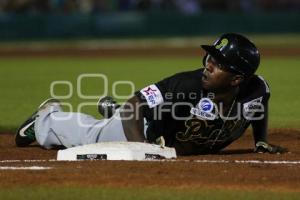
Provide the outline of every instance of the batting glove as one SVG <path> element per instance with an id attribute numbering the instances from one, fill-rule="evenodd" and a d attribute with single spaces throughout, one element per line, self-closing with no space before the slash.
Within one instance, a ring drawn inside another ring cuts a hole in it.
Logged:
<path id="1" fill-rule="evenodd" d="M 289 149 L 278 146 L 266 143 L 267 142 L 260 141 L 256 143 L 254 152 L 259 153 L 268 153 L 275 154 L 275 153 L 279 154 L 288 152 L 288 150 Z"/>

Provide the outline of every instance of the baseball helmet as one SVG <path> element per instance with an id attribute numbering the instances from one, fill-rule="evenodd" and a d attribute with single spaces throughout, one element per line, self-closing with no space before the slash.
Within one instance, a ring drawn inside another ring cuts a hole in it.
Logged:
<path id="1" fill-rule="evenodd" d="M 217 60 L 224 68 L 224 69 L 234 73 L 239 74 L 246 76 L 250 76 L 255 73 L 259 65 L 260 61 L 260 55 L 258 50 L 254 44 L 249 40 L 245 37 L 239 34 L 233 33 L 223 34 L 213 45 L 200 45 L 206 52 Z"/>

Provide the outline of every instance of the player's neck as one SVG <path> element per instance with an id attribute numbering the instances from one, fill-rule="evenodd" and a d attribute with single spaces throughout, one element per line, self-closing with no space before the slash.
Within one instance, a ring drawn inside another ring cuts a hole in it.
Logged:
<path id="1" fill-rule="evenodd" d="M 234 88 L 229 88 L 225 90 L 221 91 L 215 92 L 215 96 L 214 101 L 218 103 L 222 102 L 225 105 L 229 105 L 229 104 L 231 105 L 233 101 L 236 97 L 239 91 L 239 87 L 232 87 Z"/>

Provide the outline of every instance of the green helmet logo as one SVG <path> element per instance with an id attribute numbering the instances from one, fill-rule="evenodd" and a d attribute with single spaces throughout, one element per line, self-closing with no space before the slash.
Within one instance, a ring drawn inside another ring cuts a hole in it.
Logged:
<path id="1" fill-rule="evenodd" d="M 219 42 L 220 43 L 215 46 L 217 50 L 218 49 L 221 49 L 227 45 L 229 41 L 227 40 L 229 39 L 224 38 Z"/>

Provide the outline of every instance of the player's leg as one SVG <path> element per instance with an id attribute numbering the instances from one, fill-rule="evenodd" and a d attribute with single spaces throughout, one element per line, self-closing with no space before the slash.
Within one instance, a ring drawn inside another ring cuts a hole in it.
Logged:
<path id="1" fill-rule="evenodd" d="M 127 141 L 125 134 L 123 129 L 122 122 L 120 115 L 120 111 L 122 108 L 112 97 L 108 96 L 105 97 L 101 98 L 100 98 L 98 102 L 98 112 L 105 118 L 109 118 L 110 120 L 101 130 L 99 137 L 97 141 L 97 142 L 114 141 Z M 144 118 L 144 133 L 146 139 L 147 137 L 146 131 L 148 127 L 147 122 Z"/>
<path id="2" fill-rule="evenodd" d="M 107 122 L 100 131 L 99 137 L 97 138 L 97 142 L 117 141 L 127 141 L 123 128 L 121 119 L 120 114 L 120 109 L 117 109 L 111 118 L 109 118 Z"/>
<path id="3" fill-rule="evenodd" d="M 62 112 L 60 105 L 52 105 L 38 112 L 35 124 L 35 133 L 37 141 L 40 145 L 46 148 L 50 148 L 55 145 L 62 145 L 68 148 L 70 147 L 92 143 L 96 143 L 99 134 L 102 127 L 106 124 L 108 120 L 98 120 L 88 115 L 80 113 L 66 112 Z"/>
<path id="4" fill-rule="evenodd" d="M 36 118 L 38 115 L 38 111 L 35 111 L 19 128 L 15 136 L 15 141 L 17 146 L 21 147 L 25 147 L 32 143 L 36 141 L 35 130 L 34 130 Z M 59 104 L 59 101 L 56 99 L 50 98 L 52 99 L 48 99 L 41 104 L 38 109 L 39 110 L 43 109 L 49 105 L 52 104 Z"/>
<path id="5" fill-rule="evenodd" d="M 58 100 L 54 99 L 49 99 L 42 103 L 37 112 L 33 113 L 20 127 L 17 132 L 15 140 L 17 146 L 24 147 L 36 141 L 42 146 L 46 148 L 50 148 L 53 146 L 62 145 L 66 147 L 78 146 L 84 144 L 95 143 L 100 131 L 102 127 L 108 120 L 97 120 L 90 116 L 78 113 L 73 113 L 63 112 L 61 108 Z"/>
<path id="6" fill-rule="evenodd" d="M 123 131 L 122 124 L 119 116 L 119 112 L 116 112 L 114 116 L 109 119 L 98 120 L 88 115 L 80 113 L 63 112 L 60 106 L 57 102 L 52 102 L 50 101 L 37 112 L 32 115 L 19 129 L 16 136 L 16 142 L 17 146 L 27 146 L 36 140 L 42 146 L 46 148 L 50 148 L 53 146 L 62 145 L 66 147 L 69 147 L 105 141 L 127 141 Z"/>

